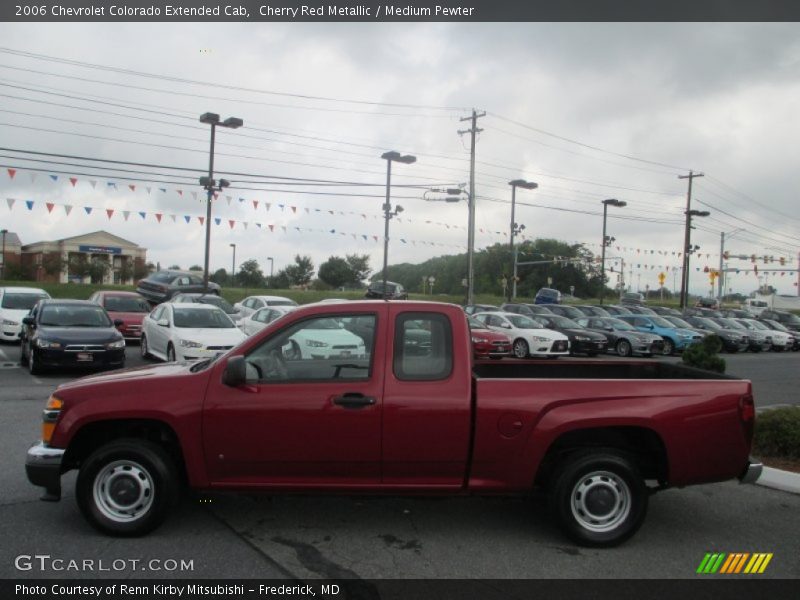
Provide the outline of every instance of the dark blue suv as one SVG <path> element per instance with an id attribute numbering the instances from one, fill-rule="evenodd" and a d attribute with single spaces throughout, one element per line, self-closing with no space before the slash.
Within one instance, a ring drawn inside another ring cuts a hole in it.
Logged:
<path id="1" fill-rule="evenodd" d="M 557 304 L 561 303 L 562 296 L 560 291 L 549 288 L 541 288 L 536 294 L 534 300 L 534 304 Z"/>

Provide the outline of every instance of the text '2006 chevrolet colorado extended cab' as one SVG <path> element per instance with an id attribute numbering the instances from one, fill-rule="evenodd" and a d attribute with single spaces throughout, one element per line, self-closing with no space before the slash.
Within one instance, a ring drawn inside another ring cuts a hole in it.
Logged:
<path id="1" fill-rule="evenodd" d="M 545 489 L 554 518 L 571 538 L 585 545 L 613 545 L 630 537 L 644 521 L 649 494 L 656 489 L 734 479 L 753 482 L 762 467 L 749 459 L 755 414 L 750 382 L 660 362 L 610 361 L 534 361 L 472 362 L 470 334 L 464 312 L 451 304 L 379 301 L 308 305 L 286 315 L 219 358 L 196 363 L 171 363 L 83 378 L 57 387 L 45 408 L 42 441 L 29 449 L 26 465 L 29 481 L 46 488 L 45 499 L 60 499 L 60 476 L 77 468 L 76 499 L 83 514 L 98 529 L 114 535 L 140 535 L 161 524 L 184 483 L 196 490 L 418 494 L 526 494 L 537 488 Z"/>

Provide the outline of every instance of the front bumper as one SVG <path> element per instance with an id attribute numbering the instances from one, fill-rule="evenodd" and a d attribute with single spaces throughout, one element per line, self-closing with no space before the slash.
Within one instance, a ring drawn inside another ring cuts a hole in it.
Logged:
<path id="1" fill-rule="evenodd" d="M 80 352 L 60 350 L 36 349 L 36 358 L 41 366 L 51 368 L 93 368 L 97 369 L 112 368 L 118 368 L 124 366 L 125 360 L 125 348 L 108 350 Z"/>
<path id="2" fill-rule="evenodd" d="M 46 492 L 42 499 L 52 501 L 60 500 L 61 494 L 61 487 L 60 482 L 62 471 L 62 463 L 65 450 L 49 447 L 42 442 L 38 442 L 30 447 L 27 453 L 25 466 L 28 479 L 33 485 L 44 487 Z"/>
<path id="3" fill-rule="evenodd" d="M 0 324 L 0 339 L 7 341 L 14 342 L 19 342 L 20 339 L 19 336 L 21 332 L 21 324 L 12 325 Z"/>
<path id="4" fill-rule="evenodd" d="M 756 482 L 761 475 L 763 470 L 763 464 L 759 462 L 755 462 L 751 457 L 748 462 L 747 466 L 739 478 L 740 483 L 745 484 L 752 484 Z"/>
<path id="5" fill-rule="evenodd" d="M 574 354 L 586 354 L 605 353 L 608 349 L 608 344 L 607 340 L 600 341 L 596 340 L 584 341 L 570 340 L 570 351 Z"/>

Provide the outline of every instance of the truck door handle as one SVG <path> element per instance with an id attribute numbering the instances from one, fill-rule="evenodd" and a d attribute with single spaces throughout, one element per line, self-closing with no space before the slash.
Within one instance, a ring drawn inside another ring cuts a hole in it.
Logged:
<path id="1" fill-rule="evenodd" d="M 335 404 L 341 406 L 347 409 L 358 409 L 375 404 L 377 400 L 373 397 L 365 396 L 360 393 L 345 393 L 340 396 L 333 397 L 332 401 Z"/>

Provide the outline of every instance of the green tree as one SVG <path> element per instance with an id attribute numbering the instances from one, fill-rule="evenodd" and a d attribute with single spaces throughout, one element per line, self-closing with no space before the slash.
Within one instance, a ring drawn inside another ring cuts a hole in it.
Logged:
<path id="1" fill-rule="evenodd" d="M 220 268 L 209 276 L 209 280 L 221 286 L 226 286 L 229 282 L 229 276 L 225 268 Z"/>
<path id="2" fill-rule="evenodd" d="M 156 270 L 156 266 L 151 263 L 147 263 L 145 264 L 141 261 L 134 261 L 133 274 L 134 280 L 138 280 L 146 277 L 152 272 Z"/>
<path id="3" fill-rule="evenodd" d="M 176 264 L 175 264 L 168 267 L 169 270 L 182 270 L 180 266 Z"/>
<path id="4" fill-rule="evenodd" d="M 52 276 L 58 276 L 64 269 L 65 263 L 60 253 L 46 253 L 42 259 L 42 268 L 47 275 Z"/>
<path id="5" fill-rule="evenodd" d="M 264 275 L 258 263 L 254 258 L 240 264 L 236 277 L 240 285 L 246 287 L 262 287 L 264 284 Z"/>
<path id="6" fill-rule="evenodd" d="M 338 288 L 352 281 L 354 275 L 347 260 L 341 258 L 337 256 L 332 256 L 325 262 L 320 265 L 318 273 L 318 278 L 333 288 Z"/>
<path id="7" fill-rule="evenodd" d="M 361 286 L 364 281 L 368 279 L 371 273 L 371 269 L 369 263 L 369 255 L 366 254 L 362 255 L 352 254 L 354 255 L 346 255 L 345 259 L 351 271 L 351 278 L 347 283 L 356 286 Z"/>
<path id="8" fill-rule="evenodd" d="M 188 270 L 191 271 L 198 271 L 202 272 L 204 270 L 202 266 L 198 265 L 191 265 Z"/>
<path id="9" fill-rule="evenodd" d="M 312 278 L 314 273 L 314 267 L 312 259 L 308 256 L 295 255 L 295 264 L 290 265 L 283 269 L 282 273 L 288 281 L 290 285 L 299 285 L 303 286 L 308 285 Z M 279 272 L 278 276 L 282 275 Z"/>
<path id="10" fill-rule="evenodd" d="M 92 270 L 90 262 L 85 254 L 73 254 L 69 256 L 68 265 L 68 272 L 69 276 L 83 279 L 91 275 Z"/>
<path id="11" fill-rule="evenodd" d="M 119 271 L 120 281 L 122 284 L 134 277 L 134 267 L 131 260 L 124 260 L 121 264 Z"/>

